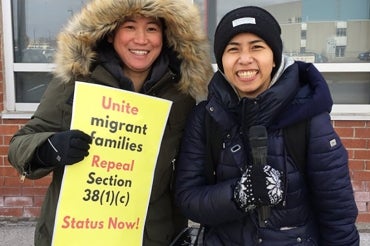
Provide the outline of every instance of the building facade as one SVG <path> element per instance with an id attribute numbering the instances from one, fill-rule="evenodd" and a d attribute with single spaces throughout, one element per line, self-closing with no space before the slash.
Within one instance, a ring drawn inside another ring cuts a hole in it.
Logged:
<path id="1" fill-rule="evenodd" d="M 332 114 L 332 123 L 347 149 L 349 154 L 349 164 L 356 202 L 359 210 L 358 222 L 370 222 L 370 56 L 365 56 L 370 50 L 370 0 L 330 0 L 326 1 L 314 0 L 287 0 L 277 1 L 261 0 L 255 1 L 235 0 L 229 1 L 205 0 L 194 0 L 202 12 L 206 29 L 212 43 L 214 28 L 224 13 L 233 8 L 245 5 L 258 5 L 264 7 L 273 13 L 281 24 L 284 44 L 284 53 L 297 59 L 313 62 L 328 81 L 335 103 Z M 38 216 L 51 175 L 42 179 L 21 181 L 18 173 L 10 165 L 7 159 L 8 146 L 12 135 L 26 123 L 36 108 L 40 98 L 51 78 L 51 72 L 54 68 L 52 56 L 56 45 L 56 35 L 65 22 L 88 1 L 60 0 L 47 1 L 43 0 L 1 0 L 0 10 L 2 14 L 1 25 L 0 66 L 0 219 L 33 219 Z"/>

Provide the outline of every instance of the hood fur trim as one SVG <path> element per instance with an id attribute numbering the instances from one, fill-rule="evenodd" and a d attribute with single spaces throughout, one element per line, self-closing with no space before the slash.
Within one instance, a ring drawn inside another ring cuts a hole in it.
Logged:
<path id="1" fill-rule="evenodd" d="M 72 18 L 58 36 L 58 46 L 55 58 L 56 67 L 55 74 L 66 83 L 80 76 L 88 76 L 90 67 L 96 56 L 95 48 L 98 42 L 116 29 L 125 17 L 129 16 L 138 15 L 163 18 L 166 24 L 165 34 L 169 46 L 173 48 L 179 55 L 179 59 L 182 60 L 181 67 L 181 78 L 179 85 L 181 91 L 189 94 L 199 101 L 206 98 L 207 89 L 207 85 L 213 73 L 209 54 L 210 52 L 208 41 L 201 25 L 200 15 L 196 6 L 191 4 L 189 0 L 94 0 L 89 3 L 76 15 Z"/>

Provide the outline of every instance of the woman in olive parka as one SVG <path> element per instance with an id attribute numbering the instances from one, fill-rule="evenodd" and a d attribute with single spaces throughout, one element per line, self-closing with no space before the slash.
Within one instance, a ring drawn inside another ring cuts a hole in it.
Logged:
<path id="1" fill-rule="evenodd" d="M 41 100 L 38 108 L 26 125 L 15 134 L 11 140 L 8 157 L 11 164 L 25 177 L 31 179 L 39 179 L 52 172 L 52 181 L 48 189 L 35 232 L 35 245 L 51 245 L 55 215 L 63 173 L 64 166 L 79 162 L 87 155 L 91 140 L 90 136 L 79 130 L 70 130 L 74 87 L 75 81 L 83 81 L 132 91 L 173 101 L 162 141 L 156 166 L 144 232 L 143 245 L 168 245 L 174 236 L 187 225 L 187 221 L 178 213 L 173 205 L 171 188 L 174 165 L 187 115 L 196 103 L 206 97 L 208 82 L 213 73 L 208 53 L 209 49 L 207 39 L 202 30 L 198 9 L 187 0 L 95 0 L 90 2 L 81 11 L 72 18 L 58 36 L 58 46 L 55 58 L 56 67 L 54 76 Z"/>

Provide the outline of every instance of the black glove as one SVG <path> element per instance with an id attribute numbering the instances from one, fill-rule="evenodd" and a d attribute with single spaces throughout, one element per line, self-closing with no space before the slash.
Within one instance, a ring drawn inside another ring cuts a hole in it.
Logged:
<path id="1" fill-rule="evenodd" d="M 45 167 L 70 165 L 78 162 L 84 159 L 84 157 L 88 155 L 88 151 L 90 147 L 92 140 L 90 136 L 79 130 L 69 130 L 65 131 L 56 133 L 47 139 L 47 141 L 37 149 L 35 156 L 36 162 L 41 165 Z"/>
<path id="2" fill-rule="evenodd" d="M 250 211 L 257 207 L 262 206 L 272 206 L 276 205 L 283 200 L 283 188 L 282 175 L 280 172 L 268 165 L 254 165 L 252 166 L 248 166 L 247 169 L 243 174 L 241 178 L 237 183 L 234 189 L 234 194 L 233 198 L 239 208 L 246 212 Z"/>

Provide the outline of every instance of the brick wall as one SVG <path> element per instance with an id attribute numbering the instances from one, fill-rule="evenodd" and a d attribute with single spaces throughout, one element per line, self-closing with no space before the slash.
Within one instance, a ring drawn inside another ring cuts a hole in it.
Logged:
<path id="1" fill-rule="evenodd" d="M 11 136 L 27 121 L 23 120 L 5 120 L 1 119 L 0 123 L 0 217 L 8 217 L 14 219 L 36 218 L 39 214 L 41 205 L 42 204 L 47 187 L 51 180 L 51 175 L 38 180 L 31 180 L 27 179 L 22 183 L 19 175 L 15 169 L 11 167 L 7 159 L 8 146 Z"/>
<path id="2" fill-rule="evenodd" d="M 6 120 L 0 119 L 0 219 L 5 217 L 15 219 L 28 219 L 37 217 L 48 185 L 51 180 L 50 176 L 37 180 L 28 180 L 26 179 L 24 183 L 20 183 L 19 175 L 9 164 L 7 160 L 8 143 L 11 137 L 26 121 L 24 120 Z M 370 152 L 369 148 L 370 142 L 370 121 L 334 121 L 333 125 L 340 136 L 349 153 L 349 165 L 355 193 L 355 197 L 359 211 L 358 222 L 370 222 Z M 0 96 L 2 90 L 0 87 Z"/>
<path id="3" fill-rule="evenodd" d="M 369 147 L 370 143 L 370 121 L 335 121 L 334 126 L 338 134 L 341 136 L 342 140 L 348 151 L 349 157 L 349 164 L 351 177 L 355 194 L 356 203 L 359 210 L 358 222 L 370 222 L 370 151 Z"/>

